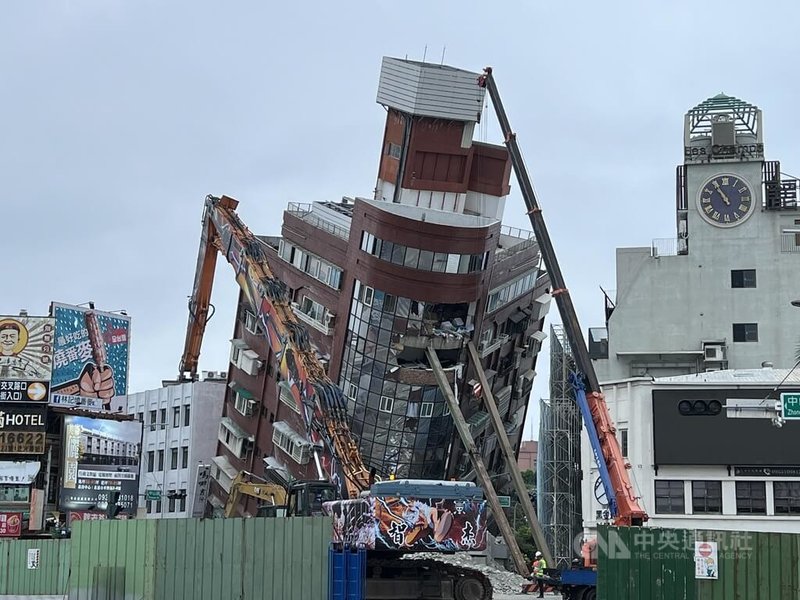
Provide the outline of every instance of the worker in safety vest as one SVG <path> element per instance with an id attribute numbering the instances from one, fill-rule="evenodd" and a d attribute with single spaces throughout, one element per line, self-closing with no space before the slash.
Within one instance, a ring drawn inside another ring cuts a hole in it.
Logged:
<path id="1" fill-rule="evenodd" d="M 540 551 L 535 552 L 535 558 L 532 564 L 533 576 L 535 579 L 539 594 L 538 598 L 543 598 L 545 588 L 543 578 L 545 575 L 545 569 L 547 568 L 547 564 Z"/>

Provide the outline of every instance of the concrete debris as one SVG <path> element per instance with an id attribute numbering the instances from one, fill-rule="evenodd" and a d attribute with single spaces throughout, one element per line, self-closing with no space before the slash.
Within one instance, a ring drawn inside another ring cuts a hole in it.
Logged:
<path id="1" fill-rule="evenodd" d="M 516 573 L 508 571 L 487 565 L 484 558 L 474 558 L 468 553 L 445 554 L 441 553 L 415 553 L 404 556 L 405 560 L 424 559 L 435 560 L 461 567 L 473 569 L 482 572 L 490 579 L 495 595 L 511 595 L 520 593 L 524 584 L 528 583 L 526 579 Z"/>

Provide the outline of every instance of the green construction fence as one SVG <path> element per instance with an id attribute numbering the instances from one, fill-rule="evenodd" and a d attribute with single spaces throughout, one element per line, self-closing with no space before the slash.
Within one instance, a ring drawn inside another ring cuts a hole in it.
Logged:
<path id="1" fill-rule="evenodd" d="M 597 596 L 600 600 L 800 600 L 800 534 L 627 527 L 599 527 L 598 532 L 598 585 Z M 716 561 L 711 561 L 712 578 L 707 578 L 710 572 L 701 570 L 702 578 L 696 575 L 695 542 L 716 544 Z"/>

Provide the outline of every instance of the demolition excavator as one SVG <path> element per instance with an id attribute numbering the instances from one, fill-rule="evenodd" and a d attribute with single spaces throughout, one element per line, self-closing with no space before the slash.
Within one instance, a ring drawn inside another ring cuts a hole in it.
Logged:
<path id="1" fill-rule="evenodd" d="M 285 488 L 255 481 L 252 474 L 241 472 L 232 483 L 225 511 L 226 516 L 233 516 L 239 496 L 245 495 L 261 499 L 263 515 L 289 517 L 322 514 L 323 504 L 330 506 L 324 513 L 333 514 L 334 538 L 358 540 L 361 547 L 368 548 L 366 598 L 399 598 L 414 597 L 444 600 L 489 600 L 492 595 L 491 581 L 480 571 L 427 559 L 402 560 L 402 555 L 423 552 L 483 551 L 487 544 L 487 506 L 480 488 L 469 482 L 396 480 L 379 482 L 366 466 L 348 424 L 343 392 L 330 380 L 304 328 L 293 313 L 286 285 L 274 276 L 267 261 L 268 246 L 247 228 L 236 212 L 238 202 L 231 197 L 206 196 L 202 234 L 192 297 L 189 302 L 189 319 L 178 379 L 196 381 L 202 339 L 211 311 L 211 296 L 217 253 L 222 254 L 234 270 L 237 281 L 279 367 L 279 378 L 288 385 L 306 426 L 305 435 L 312 444 L 318 480 L 292 482 Z M 355 504 L 342 504 L 333 498 L 343 498 Z"/>

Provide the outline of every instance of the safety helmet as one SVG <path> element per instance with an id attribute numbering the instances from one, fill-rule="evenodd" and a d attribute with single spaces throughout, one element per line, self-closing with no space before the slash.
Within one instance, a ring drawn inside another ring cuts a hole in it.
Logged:
<path id="1" fill-rule="evenodd" d="M 538 550 L 535 554 L 536 557 L 541 557 L 542 555 L 543 554 L 539 551 Z"/>

